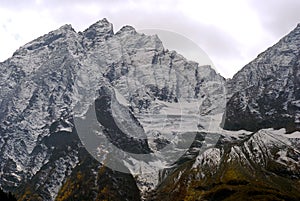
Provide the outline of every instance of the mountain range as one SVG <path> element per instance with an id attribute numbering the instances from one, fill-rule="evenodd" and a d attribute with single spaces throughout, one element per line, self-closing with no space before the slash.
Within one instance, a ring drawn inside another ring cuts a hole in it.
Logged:
<path id="1" fill-rule="evenodd" d="M 258 200 L 300 200 L 300 194 L 300 45 L 300 24 L 276 44 L 265 51 L 235 74 L 232 79 L 225 79 L 210 66 L 200 66 L 195 62 L 186 59 L 175 51 L 165 49 L 160 39 L 155 35 L 147 35 L 137 32 L 132 26 L 125 26 L 115 33 L 112 24 L 103 18 L 82 32 L 76 32 L 71 25 L 65 25 L 20 47 L 12 56 L 0 64 L 0 184 L 1 188 L 14 194 L 19 201 L 28 200 L 56 201 L 67 200 Z"/>

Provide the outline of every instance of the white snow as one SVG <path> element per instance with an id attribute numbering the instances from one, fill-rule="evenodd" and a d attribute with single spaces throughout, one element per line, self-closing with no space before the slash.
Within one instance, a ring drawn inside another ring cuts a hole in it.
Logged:
<path id="1" fill-rule="evenodd" d="M 70 127 L 62 127 L 61 129 L 60 127 L 58 131 L 63 131 L 72 133 L 70 132 L 72 132 L 72 128 Z"/>
<path id="2" fill-rule="evenodd" d="M 206 150 L 198 156 L 197 157 L 194 164 L 193 164 L 192 168 L 198 168 L 200 166 L 208 166 L 212 168 L 212 170 L 219 165 L 221 157 L 220 149 L 216 148 L 211 148 Z"/>

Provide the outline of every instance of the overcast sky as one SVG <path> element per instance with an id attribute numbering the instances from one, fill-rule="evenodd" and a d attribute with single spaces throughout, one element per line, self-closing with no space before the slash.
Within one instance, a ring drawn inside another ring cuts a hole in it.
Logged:
<path id="1" fill-rule="evenodd" d="M 65 24 L 71 24 L 76 31 L 82 31 L 95 22 L 106 17 L 114 26 L 115 33 L 124 25 L 133 25 L 137 30 L 148 29 L 161 29 L 174 32 L 184 36 L 204 50 L 211 59 L 219 73 L 226 77 L 230 77 L 264 50 L 275 43 L 300 23 L 300 0 L 295 0 L 50 0 L 2 0 L 0 6 L 0 61 L 4 61 L 12 55 L 14 51 L 24 44 Z"/>

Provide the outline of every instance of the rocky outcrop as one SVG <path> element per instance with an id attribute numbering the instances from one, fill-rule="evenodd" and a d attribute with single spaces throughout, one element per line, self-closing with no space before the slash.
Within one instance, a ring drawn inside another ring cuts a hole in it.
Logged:
<path id="1" fill-rule="evenodd" d="M 258 57 L 247 65 L 241 70 L 230 80 L 227 83 L 230 98 L 226 107 L 226 113 L 224 117 L 224 129 L 237 130 L 244 129 L 252 131 L 256 131 L 262 128 L 286 128 L 288 133 L 300 130 L 300 76 L 300 24 L 294 30 L 282 39 L 275 45 L 259 55 Z"/>

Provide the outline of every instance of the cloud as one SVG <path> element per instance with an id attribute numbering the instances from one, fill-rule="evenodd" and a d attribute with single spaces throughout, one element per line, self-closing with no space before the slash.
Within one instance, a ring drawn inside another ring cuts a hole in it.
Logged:
<path id="1" fill-rule="evenodd" d="M 34 6 L 35 5 L 35 1 L 33 0 L 22 1 L 14 0 L 2 0 L 1 3 L 1 8 L 3 8 L 13 10 L 18 10 Z"/>
<path id="2" fill-rule="evenodd" d="M 300 21 L 300 0 L 267 0 L 263 1 L 257 0 L 252 0 L 254 1 L 249 1 L 249 5 L 252 6 L 253 10 L 258 14 L 263 27 L 271 34 L 277 37 L 282 37 L 282 35 L 286 34 L 297 25 Z"/>

